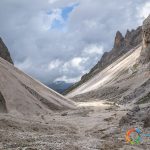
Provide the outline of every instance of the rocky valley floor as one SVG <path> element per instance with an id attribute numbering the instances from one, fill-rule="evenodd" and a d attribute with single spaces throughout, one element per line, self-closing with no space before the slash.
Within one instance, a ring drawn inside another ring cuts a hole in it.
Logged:
<path id="1" fill-rule="evenodd" d="M 146 139 L 137 145 L 131 145 L 125 141 L 125 136 L 126 130 L 135 127 L 141 128 L 144 132 L 150 133 L 150 128 L 143 128 L 143 121 L 138 122 L 133 119 L 127 125 L 125 120 L 120 126 L 121 121 L 120 121 L 123 116 L 126 116 L 127 112 L 137 113 L 136 107 L 132 109 L 130 106 L 123 106 L 116 105 L 112 103 L 107 103 L 103 101 L 92 101 L 90 102 L 77 102 L 77 109 L 73 110 L 58 112 L 43 116 L 40 116 L 38 120 L 30 120 L 22 118 L 16 118 L 12 116 L 5 114 L 1 114 L 0 119 L 0 149 L 3 150 L 110 150 L 108 149 L 115 150 L 119 149 L 122 150 L 139 149 L 150 150 L 150 139 Z"/>

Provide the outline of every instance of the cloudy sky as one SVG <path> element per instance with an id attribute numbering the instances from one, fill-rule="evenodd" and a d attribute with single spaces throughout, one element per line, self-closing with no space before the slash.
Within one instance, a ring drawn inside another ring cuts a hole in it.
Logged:
<path id="1" fill-rule="evenodd" d="M 120 30 L 124 35 L 127 29 L 132 29 L 142 24 L 142 20 L 150 13 L 150 4 L 149 0 L 0 0 L 0 35 L 3 39 L 9 49 L 16 66 L 30 75 L 45 83 L 61 80 L 69 82 L 74 82 L 80 79 L 81 75 L 89 71 L 92 66 L 100 59 L 104 51 L 108 51 L 112 48 L 115 34 L 117 30 Z"/>

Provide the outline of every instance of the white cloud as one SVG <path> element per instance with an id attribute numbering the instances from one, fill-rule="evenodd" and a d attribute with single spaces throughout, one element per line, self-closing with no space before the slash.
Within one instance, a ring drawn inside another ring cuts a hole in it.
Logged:
<path id="1" fill-rule="evenodd" d="M 85 60 L 80 57 L 76 57 L 74 58 L 70 61 L 71 66 L 74 67 L 81 68 L 81 62 Z"/>
<path id="2" fill-rule="evenodd" d="M 74 83 L 80 80 L 80 76 L 73 78 L 68 78 L 67 76 L 64 76 L 60 77 L 54 80 L 57 81 L 65 81 L 67 83 Z"/>
<path id="3" fill-rule="evenodd" d="M 85 20 L 84 22 L 85 26 L 89 28 L 90 29 L 96 28 L 97 26 L 97 22 L 93 20 Z"/>
<path id="4" fill-rule="evenodd" d="M 57 2 L 59 0 L 49 0 L 50 5 L 51 4 Z"/>
<path id="5" fill-rule="evenodd" d="M 48 66 L 48 69 L 51 70 L 56 69 L 63 63 L 59 60 L 57 59 L 55 60 L 50 62 Z"/>
<path id="6" fill-rule="evenodd" d="M 78 57 L 74 57 L 74 58 L 65 63 L 64 64 L 62 67 L 63 71 L 65 72 L 69 72 L 71 70 L 77 70 L 81 71 L 84 70 L 84 64 L 87 62 L 88 58 Z"/>
<path id="7" fill-rule="evenodd" d="M 92 45 L 87 46 L 84 50 L 85 53 L 92 54 L 101 54 L 102 56 L 103 52 L 103 47 L 100 45 L 96 45 L 92 44 Z"/>
<path id="8" fill-rule="evenodd" d="M 148 16 L 149 14 L 150 16 L 150 2 L 146 2 L 142 9 L 141 9 L 140 13 L 140 17 L 143 18 L 147 18 Z"/>

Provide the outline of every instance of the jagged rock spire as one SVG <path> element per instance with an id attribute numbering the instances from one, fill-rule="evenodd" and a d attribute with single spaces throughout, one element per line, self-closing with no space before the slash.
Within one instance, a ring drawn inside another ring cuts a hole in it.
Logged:
<path id="1" fill-rule="evenodd" d="M 140 58 L 140 62 L 143 64 L 150 62 L 150 15 L 144 20 L 142 28 L 143 38 L 143 42 L 141 54 Z"/>
<path id="2" fill-rule="evenodd" d="M 117 31 L 115 38 L 114 45 L 114 49 L 118 49 L 122 47 L 124 40 L 124 38 L 121 32 L 119 31 Z"/>

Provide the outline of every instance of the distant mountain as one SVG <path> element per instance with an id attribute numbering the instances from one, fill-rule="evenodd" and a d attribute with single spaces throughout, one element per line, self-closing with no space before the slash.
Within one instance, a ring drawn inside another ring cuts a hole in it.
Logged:
<path id="1" fill-rule="evenodd" d="M 0 40 L 0 57 L 1 57 L 6 60 L 12 64 L 13 64 L 13 62 L 7 47 L 6 46 L 3 41 L 1 37 Z"/>
<path id="2" fill-rule="evenodd" d="M 90 71 L 90 72 L 82 76 L 80 81 L 76 83 L 69 88 L 63 93 L 66 94 L 70 92 L 78 87 L 90 79 L 108 66 L 114 62 L 130 50 L 138 45 L 142 42 L 142 28 L 141 26 L 134 30 L 130 30 L 132 31 L 127 30 L 125 37 L 119 32 L 121 31 L 117 31 L 116 34 L 114 42 L 114 45 L 111 51 L 109 52 L 105 52 L 100 60 Z"/>
<path id="3" fill-rule="evenodd" d="M 59 93 L 62 93 L 67 89 L 75 83 L 67 83 L 64 81 L 57 81 L 52 83 L 51 83 L 47 85 L 47 86 L 51 88 Z"/>

